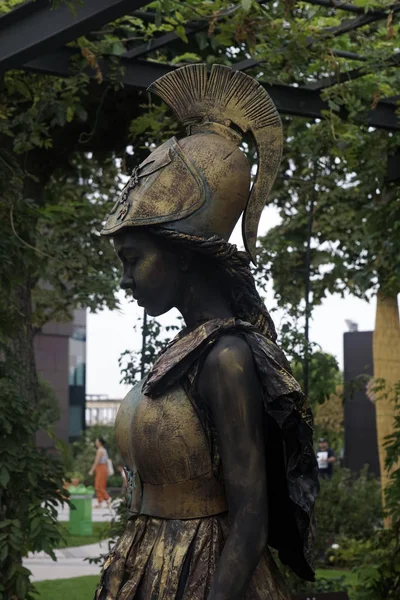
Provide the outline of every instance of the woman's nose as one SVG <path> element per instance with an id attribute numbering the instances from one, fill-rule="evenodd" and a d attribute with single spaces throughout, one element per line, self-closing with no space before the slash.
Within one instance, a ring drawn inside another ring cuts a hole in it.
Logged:
<path id="1" fill-rule="evenodd" d="M 133 291 L 135 288 L 135 286 L 133 278 L 125 273 L 124 273 L 121 279 L 120 283 L 120 287 L 125 290 L 129 289 Z"/>

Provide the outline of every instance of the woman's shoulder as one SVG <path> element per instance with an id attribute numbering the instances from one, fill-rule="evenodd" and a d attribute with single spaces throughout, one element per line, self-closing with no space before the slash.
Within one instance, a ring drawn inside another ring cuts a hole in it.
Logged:
<path id="1" fill-rule="evenodd" d="M 204 386 L 208 387 L 210 381 L 229 379 L 230 383 L 235 381 L 242 382 L 244 378 L 254 378 L 256 373 L 256 369 L 251 348 L 245 338 L 237 334 L 228 332 L 221 335 L 210 348 L 204 359 L 202 366 L 198 375 L 200 388 Z"/>
<path id="2" fill-rule="evenodd" d="M 243 336 L 231 332 L 227 332 L 220 335 L 213 345 L 211 347 L 204 361 L 204 368 L 209 369 L 213 369 L 217 367 L 224 370 L 227 369 L 231 370 L 233 366 L 239 366 L 251 359 L 252 359 L 252 353 L 249 345 Z"/>

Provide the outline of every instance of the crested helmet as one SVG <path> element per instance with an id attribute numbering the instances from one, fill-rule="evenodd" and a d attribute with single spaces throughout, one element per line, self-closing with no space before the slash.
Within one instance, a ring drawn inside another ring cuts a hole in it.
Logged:
<path id="1" fill-rule="evenodd" d="M 164 75 L 149 87 L 149 91 L 161 97 L 174 112 L 179 122 L 187 127 L 187 136 L 179 140 L 173 137 L 152 151 L 146 159 L 135 169 L 107 219 L 101 234 L 111 236 L 126 227 L 151 226 L 159 225 L 165 228 L 206 238 L 216 235 L 228 240 L 238 220 L 243 212 L 242 232 L 245 246 L 254 262 L 258 224 L 280 164 L 283 139 L 281 121 L 271 98 L 259 82 L 246 74 L 221 65 L 213 65 L 209 73 L 205 64 L 183 66 Z M 257 175 L 251 188 L 251 165 L 240 147 L 245 134 L 252 136 L 257 152 Z"/>

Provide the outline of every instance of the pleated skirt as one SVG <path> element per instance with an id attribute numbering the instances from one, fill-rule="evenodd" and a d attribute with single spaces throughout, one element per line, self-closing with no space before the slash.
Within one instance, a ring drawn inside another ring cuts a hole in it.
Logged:
<path id="1" fill-rule="evenodd" d="M 225 541 L 229 532 L 229 523 L 227 515 L 187 520 L 168 520 L 141 515 L 130 518 L 124 533 L 111 552 L 106 561 L 101 576 L 101 581 L 95 595 L 95 600 L 207 600 L 210 588 Z M 283 579 L 268 549 L 265 550 L 254 572 L 246 594 L 243 600 L 288 600 L 289 598 Z"/>

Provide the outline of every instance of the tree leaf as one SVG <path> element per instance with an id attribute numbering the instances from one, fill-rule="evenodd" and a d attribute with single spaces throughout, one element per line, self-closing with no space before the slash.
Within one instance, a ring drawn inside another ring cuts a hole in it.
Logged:
<path id="1" fill-rule="evenodd" d="M 4 488 L 6 488 L 10 480 L 10 476 L 9 472 L 5 466 L 2 466 L 0 469 L 0 486 Z"/>
<path id="2" fill-rule="evenodd" d="M 71 122 L 73 120 L 75 112 L 75 106 L 73 105 L 71 105 L 67 107 L 66 118 L 67 122 Z"/>
<path id="3" fill-rule="evenodd" d="M 188 39 L 186 34 L 185 27 L 182 25 L 178 25 L 175 30 L 176 33 L 180 39 L 186 43 L 188 43 Z"/>

